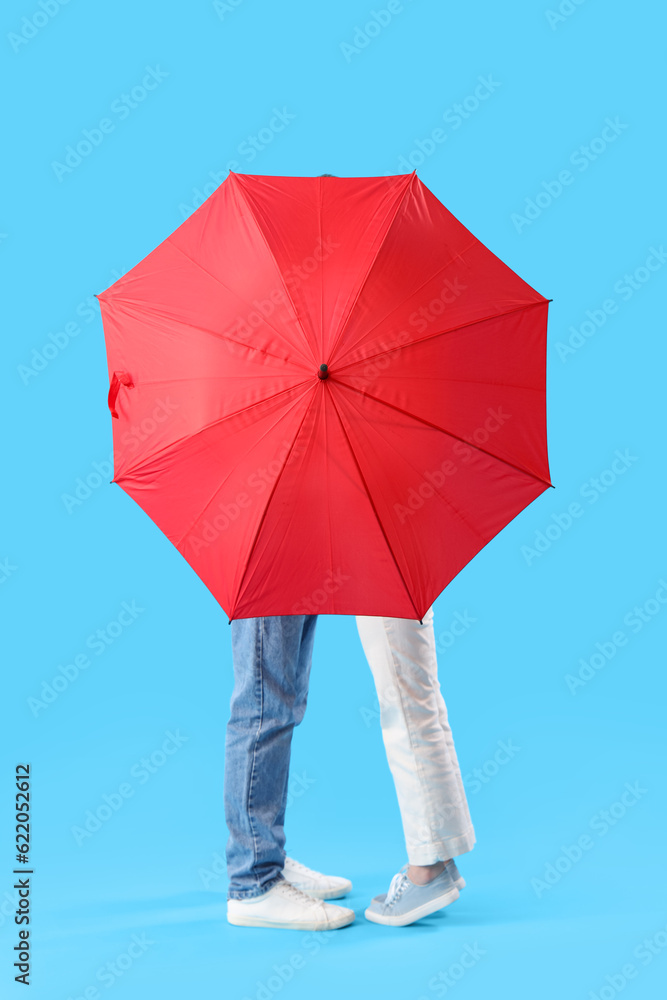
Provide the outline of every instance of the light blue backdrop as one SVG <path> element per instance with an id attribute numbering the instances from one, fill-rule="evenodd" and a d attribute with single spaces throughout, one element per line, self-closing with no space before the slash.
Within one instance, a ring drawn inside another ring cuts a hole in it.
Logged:
<path id="1" fill-rule="evenodd" d="M 0 824 L 0 978 L 3 997 L 25 995 L 14 981 L 13 767 L 28 759 L 33 771 L 32 998 L 200 998 L 474 998 L 657 998 L 667 982 L 667 896 L 665 892 L 665 728 L 664 321 L 667 228 L 664 210 L 663 8 L 657 3 L 583 0 L 456 3 L 340 0 L 336 3 L 204 2 L 10 0 L 2 11 L 4 142 L 0 251 L 3 269 L 3 470 L 0 595 L 4 626 Z M 404 861 L 400 821 L 384 756 L 372 684 L 351 618 L 319 619 L 309 711 L 294 741 L 288 849 L 306 864 L 353 878 L 357 924 L 330 937 L 232 928 L 224 922 L 225 878 L 219 874 L 226 836 L 221 799 L 224 728 L 232 685 L 227 618 L 180 555 L 129 497 L 108 482 L 111 439 L 104 337 L 93 297 L 147 254 L 225 177 L 229 166 L 241 173 L 379 175 L 412 169 L 470 230 L 552 303 L 548 347 L 548 410 L 552 489 L 526 509 L 461 572 L 435 604 L 442 681 L 467 785 L 479 844 L 460 864 L 469 886 L 448 912 L 395 931 L 366 923 L 362 910 Z M 105 818 L 87 837 L 80 834 L 89 811 Z M 469 625 L 455 640 L 449 627 L 458 613 Z"/>

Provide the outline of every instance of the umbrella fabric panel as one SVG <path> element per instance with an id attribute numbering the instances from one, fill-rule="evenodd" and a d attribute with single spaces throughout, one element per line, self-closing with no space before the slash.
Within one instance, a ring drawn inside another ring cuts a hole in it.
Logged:
<path id="1" fill-rule="evenodd" d="M 500 458 L 549 484 L 550 480 L 546 441 L 545 363 L 548 302 L 544 301 L 498 318 L 481 322 L 403 345 L 372 360 L 351 365 L 336 375 L 336 381 L 370 395 L 394 409 L 408 413 Z"/>
<path id="2" fill-rule="evenodd" d="M 230 180 L 242 193 L 255 218 L 282 273 L 289 276 L 289 293 L 296 312 L 310 341 L 317 364 L 331 362 L 333 344 L 339 337 L 377 253 L 405 200 L 413 180 L 413 175 L 373 178 L 306 178 L 248 177 L 232 173 Z M 315 248 L 324 246 L 323 261 L 309 275 L 304 272 L 304 265 L 312 268 Z"/>
<path id="3" fill-rule="evenodd" d="M 291 363 L 304 365 L 304 370 L 312 371 L 315 360 L 285 288 L 285 282 L 255 221 L 236 189 L 226 182 L 176 230 L 151 253 L 99 297 L 101 304 L 119 299 L 132 303 L 136 309 L 157 312 L 160 317 L 181 321 L 187 326 L 196 327 Z"/>
<path id="4" fill-rule="evenodd" d="M 228 613 L 232 611 L 250 552 L 274 486 L 304 418 L 308 390 L 301 387 L 212 424 L 183 441 L 161 451 L 125 476 L 119 484 L 145 511 L 182 554 Z"/>
<path id="5" fill-rule="evenodd" d="M 369 397 L 349 390 L 336 394 L 336 402 L 374 507 L 383 525 L 389 547 L 413 596 L 420 617 L 454 576 L 512 519 L 547 488 L 547 484 L 515 469 L 481 450 L 464 446 L 457 440 L 404 414 L 389 414 L 387 407 Z"/>
<path id="6" fill-rule="evenodd" d="M 300 318 L 296 313 L 284 277 L 267 243 L 265 236 L 248 206 L 241 190 L 231 175 L 169 238 L 169 242 L 181 252 L 206 270 L 217 284 L 220 303 L 223 310 L 225 335 L 295 363 L 303 364 L 305 369 L 312 372 L 318 364 Z"/>
<path id="7" fill-rule="evenodd" d="M 415 177 L 413 183 L 380 248 L 345 329 L 345 336 L 334 352 L 331 367 L 338 369 L 404 342 L 416 342 L 433 334 L 506 313 L 525 305 L 546 300 L 474 237 Z"/>
<path id="8" fill-rule="evenodd" d="M 301 383 L 305 374 L 312 375 L 313 365 L 302 361 L 298 353 L 284 342 L 284 331 L 296 327 L 288 300 L 277 303 L 272 320 L 283 325 L 281 334 L 239 294 L 221 287 L 220 282 L 168 240 L 99 297 L 105 327 L 109 378 L 118 370 L 129 372 L 134 387 L 121 389 L 117 402 L 120 421 L 113 421 L 115 474 L 116 480 L 156 452 L 221 417 Z M 272 280 L 275 276 L 275 265 L 264 247 Z M 250 271 L 259 282 L 261 270 L 256 261 Z"/>
<path id="9" fill-rule="evenodd" d="M 116 304 L 105 308 L 106 329 L 122 328 L 125 338 L 136 337 L 142 350 L 115 350 L 116 363 L 110 370 L 129 369 L 133 387 L 121 387 L 116 404 L 120 419 L 112 421 L 114 444 L 114 481 L 120 482 L 125 475 L 149 460 L 154 454 L 174 445 L 217 420 L 303 384 L 303 372 L 296 367 L 275 362 L 259 352 L 238 354 L 235 345 L 202 331 L 163 321 L 159 323 L 154 316 L 137 316 Z M 181 355 L 180 365 L 173 361 Z"/>
<path id="10" fill-rule="evenodd" d="M 331 614 L 381 614 L 383 608 L 397 617 L 418 617 L 418 612 L 389 548 L 383 528 L 370 499 L 347 434 L 334 404 L 334 392 L 325 381 L 315 385 L 306 417 L 278 480 L 248 564 L 238 601 L 233 610 L 233 617 L 249 616 L 259 601 L 268 614 L 306 613 L 305 609 Z"/>

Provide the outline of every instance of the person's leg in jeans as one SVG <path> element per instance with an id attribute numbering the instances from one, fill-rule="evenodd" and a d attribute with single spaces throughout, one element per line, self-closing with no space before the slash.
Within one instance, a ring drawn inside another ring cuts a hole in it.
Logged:
<path id="1" fill-rule="evenodd" d="M 302 616 L 305 620 L 299 652 L 294 688 L 294 697 L 292 712 L 295 726 L 299 725 L 303 720 L 307 706 L 311 662 L 315 628 L 317 616 Z M 285 841 L 284 824 L 289 784 L 289 757 L 286 772 L 282 796 L 281 808 L 274 825 L 274 835 L 281 840 L 284 846 Z M 289 751 L 291 756 L 291 741 Z"/>
<path id="2" fill-rule="evenodd" d="M 306 707 L 316 616 L 293 615 L 233 620 L 231 627 L 235 682 L 226 737 L 224 796 L 229 837 L 227 848 L 230 898 L 241 899 L 261 895 L 281 879 L 285 856 L 284 822 L 293 728 L 302 721 Z"/>
<path id="3" fill-rule="evenodd" d="M 314 871 L 285 856 L 284 824 L 293 728 L 302 721 L 306 707 L 316 616 L 291 615 L 239 620 L 231 623 L 235 680 L 226 740 L 224 799 L 229 836 L 227 851 L 229 880 L 227 920 L 234 925 L 306 930 L 323 930 L 344 927 L 355 920 L 355 911 L 323 901 L 343 895 L 352 887 L 348 880 Z"/>
<path id="4" fill-rule="evenodd" d="M 445 862 L 472 849 L 475 839 L 445 703 L 439 686 L 432 609 L 428 610 L 421 624 L 418 620 L 361 616 L 356 619 L 362 645 L 373 674 L 380 705 L 382 733 L 388 760 L 394 781 L 403 825 L 411 880 L 420 885 L 430 881 L 442 872 Z"/>

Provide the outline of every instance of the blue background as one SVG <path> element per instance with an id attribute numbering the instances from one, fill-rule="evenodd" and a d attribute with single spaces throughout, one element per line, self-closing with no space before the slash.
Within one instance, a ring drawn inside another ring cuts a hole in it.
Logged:
<path id="1" fill-rule="evenodd" d="M 24 995 L 13 979 L 13 773 L 16 762 L 29 760 L 33 770 L 33 998 L 80 998 L 93 985 L 114 998 L 380 996 L 410 1000 L 447 995 L 467 998 L 657 997 L 667 981 L 665 847 L 664 605 L 654 598 L 667 571 L 664 537 L 664 268 L 640 270 L 667 234 L 663 198 L 662 8 L 657 3 L 565 2 L 558 21 L 545 0 L 459 5 L 407 0 L 383 28 L 356 35 L 385 4 L 346 0 L 328 4 L 239 0 L 232 4 L 74 0 L 42 16 L 37 0 L 12 0 L 2 12 L 5 141 L 0 249 L 5 278 L 2 382 L 4 470 L 0 589 L 4 636 L 0 802 L 0 976 L 3 996 Z M 469 887 L 449 910 L 401 930 L 366 923 L 362 910 L 405 861 L 399 814 L 383 752 L 374 691 L 352 618 L 319 618 L 309 711 L 295 737 L 287 849 L 306 865 L 353 878 L 357 923 L 328 937 L 231 927 L 225 923 L 225 876 L 215 876 L 226 838 L 222 806 L 223 742 L 232 678 L 227 618 L 181 556 L 139 508 L 104 475 L 112 448 L 104 336 L 93 297 L 148 253 L 233 169 L 241 173 L 373 175 L 403 173 L 410 155 L 421 179 L 473 233 L 552 303 L 548 347 L 548 421 L 553 484 L 460 573 L 435 604 L 441 677 L 479 843 L 460 863 Z M 73 830 L 125 781 L 134 793 L 79 845 Z M 115 127 L 68 173 L 52 166 L 105 116 Z M 42 710 L 30 702 L 79 654 L 89 652 L 91 664 Z M 133 601 L 142 609 L 99 656 L 85 642 Z M 620 629 L 628 641 L 573 691 L 566 681 Z M 137 762 L 159 750 L 169 730 L 188 738 L 145 779 Z M 98 980 L 97 971 L 124 954 L 134 935 L 145 935 L 143 950 L 119 976 Z M 294 116 L 251 160 L 247 139 L 268 127 L 276 108 Z M 148 66 L 167 74 L 143 100 L 121 112 L 122 95 L 140 84 Z M 447 632 L 456 613 L 476 619 L 454 643 Z M 591 845 L 570 867 L 564 853 L 586 833 Z M 515 220 L 546 187 L 552 185 L 528 224 Z M 559 349 L 588 318 L 592 323 L 570 354 Z M 495 80 L 493 92 L 473 106 L 479 76 Z M 456 978 L 466 945 L 480 956 L 460 979 Z M 87 476 L 94 485 L 78 504 L 65 501 Z M 502 766 L 493 761 L 501 740 L 518 748 Z M 640 785 L 633 805 L 617 806 L 627 783 Z M 607 118 L 620 123 L 613 141 L 598 143 Z M 622 472 L 608 473 L 617 450 L 630 453 Z M 594 318 L 608 298 L 616 308 L 598 328 Z M 623 619 L 647 602 L 640 628 Z M 556 197 L 558 174 L 569 169 L 573 180 Z M 540 555 L 526 553 L 552 524 Z M 569 522 L 561 514 L 577 501 L 582 514 Z M 426 141 L 440 127 L 446 141 Z"/>

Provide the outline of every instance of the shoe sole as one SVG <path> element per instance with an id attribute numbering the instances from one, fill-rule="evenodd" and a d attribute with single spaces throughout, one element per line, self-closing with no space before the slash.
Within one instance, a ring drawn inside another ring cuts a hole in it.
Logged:
<path id="1" fill-rule="evenodd" d="M 350 915 L 345 915 L 330 921 L 317 920 L 305 921 L 295 921 L 285 922 L 266 920 L 258 918 L 226 915 L 228 923 L 237 926 L 257 927 L 281 929 L 306 930 L 310 931 L 339 929 L 354 922 L 356 914 L 352 911 Z"/>
<path id="2" fill-rule="evenodd" d="M 372 922 L 389 926 L 406 926 L 447 906 L 459 898 L 459 889 L 455 887 L 446 893 L 404 914 L 397 916 L 388 916 L 372 911 L 369 907 L 365 912 L 365 918 Z"/>

